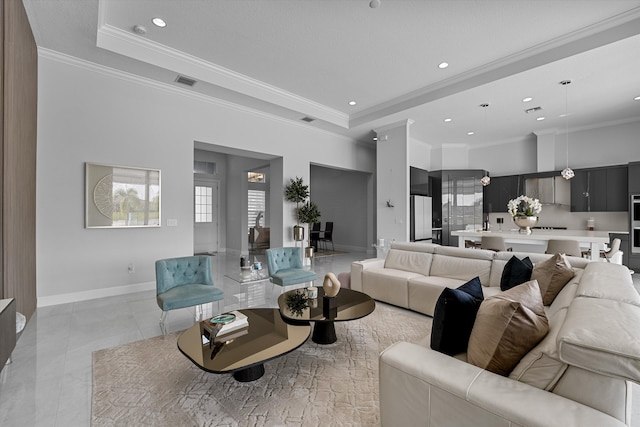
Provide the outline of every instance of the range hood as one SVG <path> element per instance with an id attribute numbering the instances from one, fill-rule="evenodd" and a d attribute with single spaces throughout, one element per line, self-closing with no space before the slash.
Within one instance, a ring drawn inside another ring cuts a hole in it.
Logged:
<path id="1" fill-rule="evenodd" d="M 560 176 L 553 176 L 555 177 L 533 178 L 527 178 L 525 181 L 525 194 L 530 197 L 536 198 L 540 200 L 541 204 L 546 205 L 568 205 L 570 201 L 570 189 L 569 182 Z"/>

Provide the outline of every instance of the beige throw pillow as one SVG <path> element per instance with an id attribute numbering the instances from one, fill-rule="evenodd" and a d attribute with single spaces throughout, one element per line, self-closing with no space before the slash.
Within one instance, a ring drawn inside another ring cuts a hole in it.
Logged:
<path id="1" fill-rule="evenodd" d="M 568 260 L 564 254 L 556 254 L 547 260 L 535 264 L 531 276 L 531 280 L 537 280 L 539 285 L 544 305 L 549 306 L 554 300 L 558 294 L 569 281 L 574 277 L 575 273 Z"/>
<path id="2" fill-rule="evenodd" d="M 546 317 L 539 287 L 537 281 L 531 280 L 492 297 L 485 299 L 480 306 L 470 337 L 467 352 L 468 362 L 479 367 L 501 375 L 507 376 L 518 363 L 549 331 L 549 325 Z"/>

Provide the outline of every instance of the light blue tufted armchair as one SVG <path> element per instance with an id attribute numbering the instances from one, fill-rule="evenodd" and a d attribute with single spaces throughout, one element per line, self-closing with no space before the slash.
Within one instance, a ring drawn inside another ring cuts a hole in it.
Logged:
<path id="1" fill-rule="evenodd" d="M 157 303 L 162 311 L 160 324 L 163 328 L 167 312 L 171 310 L 199 305 L 223 300 L 224 294 L 222 290 L 214 287 L 211 272 L 211 260 L 209 256 L 189 256 L 159 260 L 155 263 L 156 271 Z"/>
<path id="2" fill-rule="evenodd" d="M 272 248 L 266 250 L 267 260 L 269 273 L 272 283 L 283 287 L 296 284 L 313 281 L 316 279 L 316 273 L 310 270 L 304 269 L 302 259 L 302 249 L 297 247 L 285 247 L 281 248 Z"/>

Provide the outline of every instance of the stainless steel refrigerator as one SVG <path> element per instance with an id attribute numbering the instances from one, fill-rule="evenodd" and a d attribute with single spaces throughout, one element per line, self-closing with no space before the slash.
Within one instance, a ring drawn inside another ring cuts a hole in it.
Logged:
<path id="1" fill-rule="evenodd" d="M 430 241 L 432 238 L 432 197 L 413 195 L 410 198 L 410 241 Z"/>

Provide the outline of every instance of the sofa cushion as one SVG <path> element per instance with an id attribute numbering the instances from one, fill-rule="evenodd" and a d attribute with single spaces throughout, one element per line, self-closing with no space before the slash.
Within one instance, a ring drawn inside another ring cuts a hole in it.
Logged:
<path id="1" fill-rule="evenodd" d="M 374 267 L 369 269 L 364 270 L 362 274 L 362 292 L 372 296 L 373 298 L 403 307 L 408 307 L 408 281 L 414 277 L 420 277 L 420 274 L 406 271 L 387 268 L 380 268 Z"/>
<path id="2" fill-rule="evenodd" d="M 467 281 L 443 277 L 433 276 L 417 276 L 412 278 L 408 282 L 408 308 L 415 311 L 431 316 L 434 315 L 435 306 L 438 298 L 442 292 L 447 287 L 452 288 L 457 288 Z"/>
<path id="3" fill-rule="evenodd" d="M 570 263 L 564 254 L 556 254 L 545 261 L 536 263 L 531 274 L 531 280 L 537 280 L 540 288 L 544 305 L 550 305 L 557 295 L 568 282 L 574 277 L 575 273 Z"/>
<path id="4" fill-rule="evenodd" d="M 477 312 L 483 299 L 482 287 L 478 276 L 456 289 L 445 288 L 438 299 L 435 306 L 431 338 L 431 348 L 446 354 L 452 355 L 466 351 L 469 339 Z"/>
<path id="5" fill-rule="evenodd" d="M 430 253 L 409 251 L 396 249 L 390 249 L 386 257 L 384 267 L 390 269 L 402 270 L 425 275 L 429 274 L 433 254 Z"/>
<path id="6" fill-rule="evenodd" d="M 510 378 L 523 382 L 544 390 L 552 390 L 555 385 L 567 368 L 567 364 L 559 360 L 556 341 L 560 329 L 565 319 L 567 310 L 564 308 L 555 313 L 553 316 L 548 316 L 549 324 L 549 333 L 532 349 L 523 357 L 509 375 Z"/>
<path id="7" fill-rule="evenodd" d="M 640 316 L 640 307 L 622 302 L 596 298 L 576 297 L 567 310 L 567 316 L 558 334 L 558 351 L 560 359 L 568 364 L 601 374 L 617 377 L 640 383 Z"/>
<path id="8" fill-rule="evenodd" d="M 629 272 L 628 268 L 622 265 L 598 262 L 592 262 L 585 268 L 583 278 L 580 282 L 576 296 L 583 296 L 593 298 L 607 299 L 632 304 L 640 307 L 640 296 L 633 286 L 633 281 Z"/>
<path id="9" fill-rule="evenodd" d="M 436 247 L 429 274 L 432 276 L 446 277 L 461 280 L 465 282 L 475 277 L 479 277 L 482 284 L 486 286 L 489 282 L 491 267 L 494 251 L 477 249 L 470 249 L 450 247 Z"/>
<path id="10" fill-rule="evenodd" d="M 530 280 L 533 268 L 533 264 L 529 257 L 521 259 L 513 255 L 510 260 L 505 264 L 501 278 L 500 287 L 503 292 L 515 286 L 526 282 Z"/>
<path id="11" fill-rule="evenodd" d="M 537 281 L 531 280 L 483 301 L 477 314 L 470 338 L 467 353 L 469 363 L 501 375 L 508 375 L 521 359 L 527 353 L 547 334 L 549 327 Z"/>

